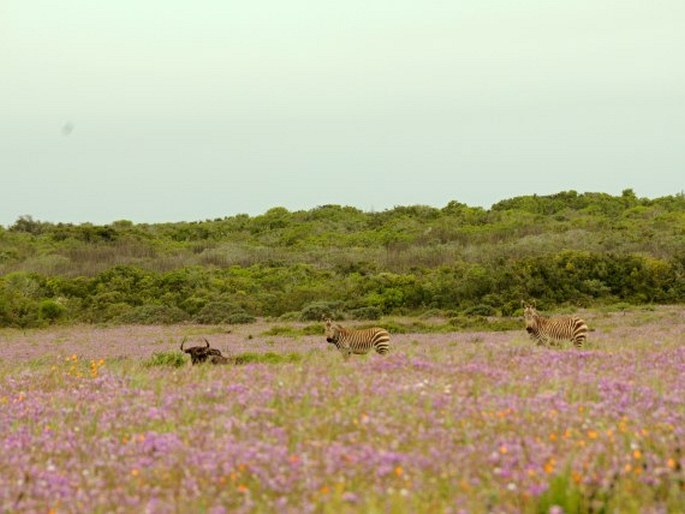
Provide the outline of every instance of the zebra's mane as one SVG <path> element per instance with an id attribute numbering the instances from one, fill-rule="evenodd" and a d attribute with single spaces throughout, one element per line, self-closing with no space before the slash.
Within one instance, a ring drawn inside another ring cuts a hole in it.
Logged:
<path id="1" fill-rule="evenodd" d="M 335 329 L 339 332 L 345 334 L 349 333 L 351 330 L 346 328 L 341 325 L 337 323 L 335 325 Z"/>

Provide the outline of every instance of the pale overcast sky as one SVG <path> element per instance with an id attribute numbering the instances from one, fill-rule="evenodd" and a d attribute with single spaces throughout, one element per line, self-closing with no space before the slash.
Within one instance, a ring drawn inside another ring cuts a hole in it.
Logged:
<path id="1" fill-rule="evenodd" d="M 685 188 L 685 1 L 681 0 L 335 0 L 116 0 L 0 0 L 0 225 L 10 226 L 22 214 L 46 221 L 106 223 L 126 218 L 135 222 L 191 221 L 243 213 L 255 215 L 279 205 L 295 211 L 332 203 L 379 211 L 398 205 L 423 204 L 442 207 L 452 200 L 485 207 L 504 198 L 533 193 L 546 194 L 570 189 L 618 194 L 626 187 L 647 198 L 676 194 Z"/>

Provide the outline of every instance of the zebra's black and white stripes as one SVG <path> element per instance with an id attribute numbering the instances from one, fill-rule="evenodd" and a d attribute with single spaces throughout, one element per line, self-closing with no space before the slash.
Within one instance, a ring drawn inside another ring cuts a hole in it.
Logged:
<path id="1" fill-rule="evenodd" d="M 344 358 L 348 359 L 351 354 L 366 354 L 373 348 L 379 354 L 383 355 L 388 353 L 390 337 L 388 331 L 379 327 L 357 330 L 347 329 L 327 318 L 325 325 L 325 333 L 327 342 L 335 345 L 337 349 L 341 352 Z"/>
<path id="2" fill-rule="evenodd" d="M 524 317 L 526 324 L 526 330 L 535 341 L 539 344 L 547 344 L 570 341 L 578 348 L 582 347 L 586 341 L 588 329 L 587 324 L 580 318 L 576 316 L 563 316 L 551 318 L 545 317 L 539 314 L 534 305 L 524 303 Z"/>

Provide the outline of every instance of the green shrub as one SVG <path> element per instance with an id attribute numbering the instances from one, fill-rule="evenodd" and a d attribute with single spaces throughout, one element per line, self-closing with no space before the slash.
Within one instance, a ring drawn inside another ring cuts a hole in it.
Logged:
<path id="1" fill-rule="evenodd" d="M 143 366 L 148 367 L 164 366 L 169 367 L 181 367 L 185 365 L 187 361 L 185 355 L 179 352 L 156 352 L 148 359 L 143 362 Z"/>
<path id="2" fill-rule="evenodd" d="M 343 314 L 340 308 L 341 306 L 341 302 L 335 301 L 317 301 L 307 305 L 300 311 L 300 319 L 303 321 L 319 321 L 325 318 L 338 319 L 342 319 Z"/>
<path id="3" fill-rule="evenodd" d="M 66 307 L 56 301 L 52 300 L 42 300 L 38 306 L 39 318 L 50 322 L 54 322 L 64 317 L 67 311 Z"/>
<path id="4" fill-rule="evenodd" d="M 480 304 L 469 308 L 465 309 L 464 314 L 472 316 L 493 316 L 496 312 L 492 306 Z"/>
<path id="5" fill-rule="evenodd" d="M 298 329 L 293 327 L 287 326 L 277 326 L 272 327 L 260 335 L 265 336 L 291 336 L 291 337 L 299 335 L 302 332 Z"/>
<path id="6" fill-rule="evenodd" d="M 186 313 L 177 307 L 163 305 L 150 304 L 136 307 L 125 312 L 116 319 L 117 322 L 128 324 L 173 324 L 188 320 Z"/>
<path id="7" fill-rule="evenodd" d="M 256 320 L 255 316 L 248 313 L 235 303 L 226 301 L 215 301 L 207 303 L 199 312 L 194 318 L 195 322 L 203 324 L 220 324 L 224 323 L 235 324 L 242 324 L 251 323 Z"/>
<path id="8" fill-rule="evenodd" d="M 299 321 L 301 315 L 299 311 L 290 311 L 292 312 L 287 312 L 278 316 L 278 320 L 281 321 Z"/>
<path id="9" fill-rule="evenodd" d="M 235 311 L 226 317 L 226 322 L 230 324 L 247 324 L 252 323 L 256 321 L 256 317 L 244 311 Z"/>
<path id="10" fill-rule="evenodd" d="M 198 312 L 194 317 L 195 322 L 203 324 L 218 324 L 225 323 L 228 316 L 238 308 L 234 303 L 223 301 L 211 301 L 213 302 L 206 303 Z"/>
<path id="11" fill-rule="evenodd" d="M 354 319 L 363 320 L 376 320 L 380 319 L 382 315 L 382 311 L 379 307 L 373 306 L 369 306 L 350 310 L 349 312 L 350 316 Z"/>

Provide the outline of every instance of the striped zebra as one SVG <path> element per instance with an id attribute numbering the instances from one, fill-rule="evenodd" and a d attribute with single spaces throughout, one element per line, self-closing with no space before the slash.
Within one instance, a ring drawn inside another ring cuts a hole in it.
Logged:
<path id="1" fill-rule="evenodd" d="M 524 317 L 526 324 L 526 330 L 538 345 L 545 344 L 545 345 L 559 342 L 570 341 L 578 348 L 581 348 L 585 342 L 587 337 L 588 328 L 585 322 L 580 318 L 576 316 L 563 316 L 550 318 L 540 315 L 536 309 L 534 304 L 527 304 L 523 301 L 524 311 Z"/>
<path id="2" fill-rule="evenodd" d="M 347 329 L 329 319 L 325 319 L 325 333 L 327 342 L 335 345 L 342 354 L 346 361 L 352 353 L 357 354 L 367 354 L 373 347 L 378 354 L 384 355 L 388 353 L 390 336 L 387 330 L 377 327 L 366 329 L 357 330 Z"/>

